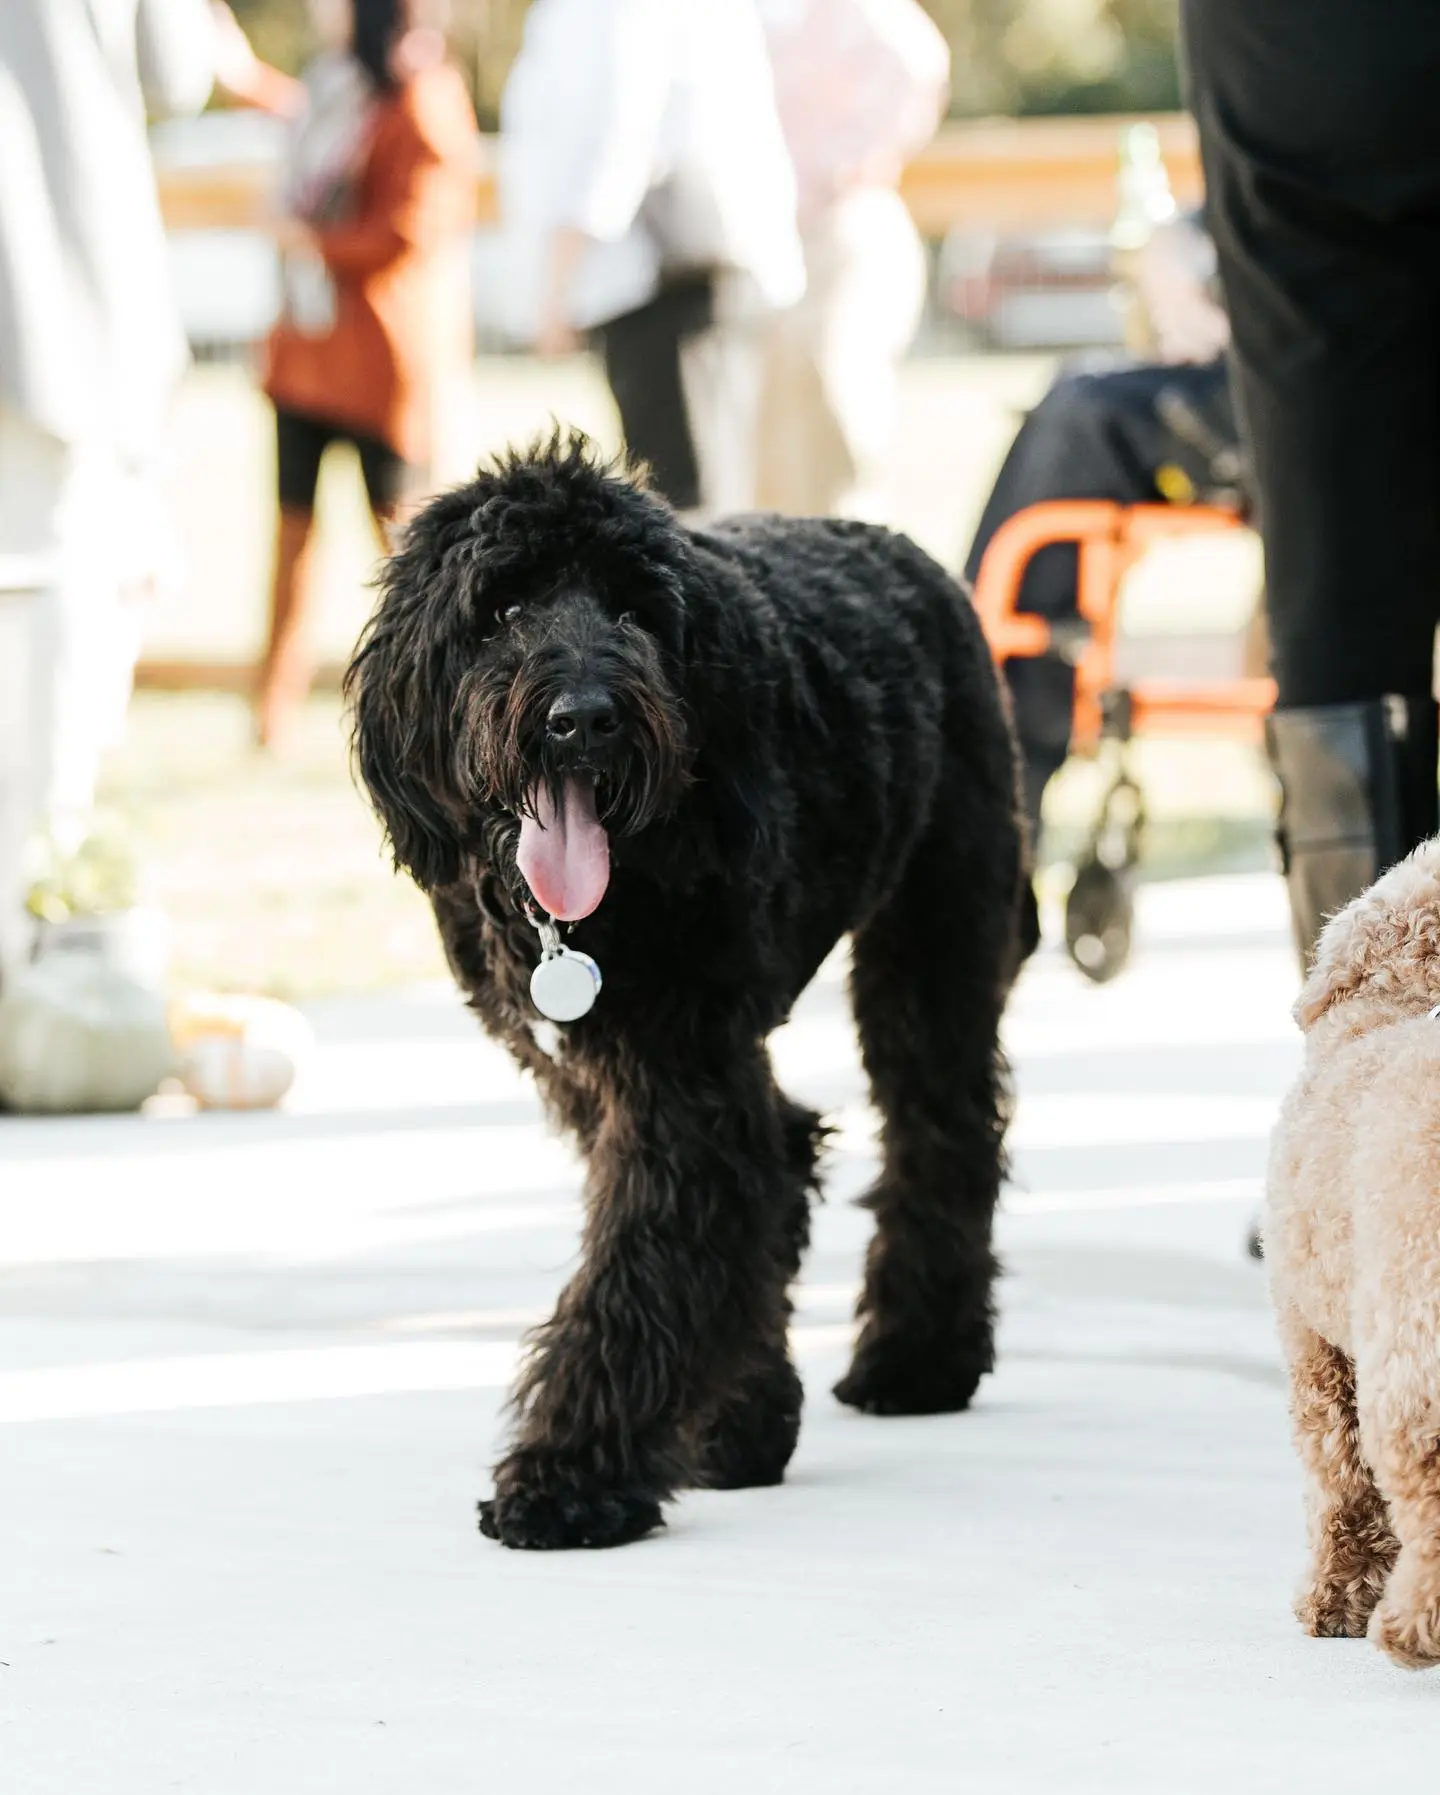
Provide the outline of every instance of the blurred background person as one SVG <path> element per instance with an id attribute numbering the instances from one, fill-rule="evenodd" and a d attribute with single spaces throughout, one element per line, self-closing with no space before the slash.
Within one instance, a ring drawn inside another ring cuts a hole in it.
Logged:
<path id="1" fill-rule="evenodd" d="M 933 137 L 949 94 L 949 46 L 917 0 L 761 0 L 782 126 L 795 167 L 807 285 L 802 301 L 777 317 L 767 335 L 759 456 L 758 501 L 762 507 L 797 514 L 841 514 L 880 519 L 887 511 L 884 483 L 896 412 L 898 368 L 923 315 L 927 273 L 924 247 L 898 190 L 902 167 Z"/>
<path id="2" fill-rule="evenodd" d="M 0 7 L 0 563 L 22 559 L 36 569 L 19 645 L 28 713 L 23 775 L 0 768 L 12 790 L 12 843 L 0 845 L 0 949 L 16 950 L 20 896 L 13 837 L 39 828 L 76 845 L 88 826 L 101 754 L 120 729 L 140 644 L 140 599 L 155 588 L 173 551 L 158 496 L 157 468 L 167 416 L 188 357 L 174 299 L 146 131 L 146 112 L 198 111 L 210 93 L 216 39 L 205 0 L 5 0 Z"/>
<path id="3" fill-rule="evenodd" d="M 469 299 L 462 247 L 473 217 L 477 125 L 464 84 L 447 59 L 439 9 L 423 0 L 309 0 L 310 20 L 320 49 L 297 83 L 245 55 L 233 16 L 227 19 L 230 52 L 223 83 L 236 98 L 294 117 L 275 232 L 281 252 L 283 312 L 268 344 L 264 387 L 275 407 L 279 515 L 268 639 L 256 693 L 256 734 L 261 746 L 281 745 L 312 680 L 313 552 L 315 499 L 321 462 L 331 443 L 348 442 L 357 453 L 371 511 L 382 538 L 407 499 L 421 496 L 430 476 L 437 387 L 468 378 L 470 363 Z"/>
<path id="4" fill-rule="evenodd" d="M 1440 11 L 1431 0 L 1379 0 L 1362 8 L 1337 0 L 1191 0 L 1182 8 L 1194 111 L 1200 128 L 1209 208 L 1232 325 L 1238 403 L 1254 460 L 1278 701 L 1268 738 L 1282 790 L 1281 836 L 1296 942 L 1307 961 L 1322 922 L 1437 828 L 1437 719 L 1432 679 L 1440 582 L 1440 141 L 1435 115 L 1440 79 Z"/>
<path id="5" fill-rule="evenodd" d="M 796 230 L 794 176 L 776 113 L 772 76 L 753 0 L 535 0 L 526 17 L 523 43 L 503 95 L 500 173 L 502 218 L 509 245 L 510 319 L 515 334 L 549 356 L 576 348 L 587 333 L 598 349 L 630 453 L 649 464 L 658 489 L 681 511 L 742 509 L 754 503 L 754 446 L 760 383 L 759 326 L 772 310 L 793 304 L 803 288 L 803 263 Z"/>
<path id="6" fill-rule="evenodd" d="M 965 564 L 965 577 L 974 583 L 992 537 L 1008 519 L 1027 506 L 1058 500 L 1107 500 L 1122 504 L 1198 501 L 1239 507 L 1240 449 L 1225 357 L 1230 327 L 1216 290 L 1214 246 L 1197 215 L 1160 227 L 1137 256 L 1134 302 L 1155 359 L 1121 361 L 1063 372 L 1024 421 L 990 491 Z M 1039 840 L 1044 790 L 1067 757 L 1071 735 L 1075 679 L 1073 660 L 1059 653 L 1005 663 L 1022 755 L 1025 803 L 1034 842 Z M 1068 542 L 1042 547 L 1025 571 L 1017 608 L 1057 621 L 1077 618 L 1078 549 Z"/>

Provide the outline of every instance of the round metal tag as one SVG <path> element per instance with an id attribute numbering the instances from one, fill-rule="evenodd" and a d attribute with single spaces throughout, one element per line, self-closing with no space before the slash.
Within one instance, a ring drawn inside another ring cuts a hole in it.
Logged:
<path id="1" fill-rule="evenodd" d="M 561 946 L 541 960 L 532 973 L 530 988 L 532 1000 L 540 1014 L 552 1021 L 562 1023 L 578 1020 L 592 1009 L 601 987 L 601 974 L 597 963 L 584 953 Z"/>

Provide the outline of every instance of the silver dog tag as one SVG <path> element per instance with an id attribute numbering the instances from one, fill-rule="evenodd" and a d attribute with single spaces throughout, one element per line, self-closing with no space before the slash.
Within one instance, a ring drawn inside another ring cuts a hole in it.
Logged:
<path id="1" fill-rule="evenodd" d="M 565 1023 L 580 1019 L 592 1009 L 603 983 L 598 964 L 587 954 L 564 947 L 553 922 L 536 922 L 541 937 L 543 954 L 531 977 L 530 994 L 537 1011 L 552 1022 Z"/>

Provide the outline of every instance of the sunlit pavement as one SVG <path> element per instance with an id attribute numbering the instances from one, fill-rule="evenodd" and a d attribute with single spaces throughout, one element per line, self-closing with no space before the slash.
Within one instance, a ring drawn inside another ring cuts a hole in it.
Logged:
<path id="1" fill-rule="evenodd" d="M 1001 1366 L 970 1415 L 919 1421 L 863 1420 L 833 1404 L 865 1220 L 848 1201 L 866 1182 L 873 1148 L 835 965 L 775 1044 L 784 1082 L 837 1114 L 841 1131 L 798 1306 L 796 1341 L 811 1400 L 792 1478 L 778 1491 L 685 1496 L 661 1538 L 614 1554 L 514 1555 L 481 1541 L 473 1526 L 519 1333 L 552 1299 L 574 1247 L 577 1168 L 542 1126 L 531 1093 L 443 991 L 324 1007 L 319 1062 L 283 1117 L 0 1123 L 0 1785 L 21 1795 L 251 1795 L 730 1791 L 1289 1791 L 1429 1773 L 1440 1683 L 1397 1672 L 1362 1643 L 1306 1641 L 1287 1612 L 1303 1541 L 1263 1275 L 1242 1256 L 1275 1102 L 1297 1063 L 1292 977 L 1278 880 L 1243 877 L 1147 890 L 1134 969 L 1110 987 L 1093 989 L 1052 949 L 1027 971 L 1009 1022 L 1019 1086 L 1015 1181 L 1000 1230 L 1007 1267 Z"/>

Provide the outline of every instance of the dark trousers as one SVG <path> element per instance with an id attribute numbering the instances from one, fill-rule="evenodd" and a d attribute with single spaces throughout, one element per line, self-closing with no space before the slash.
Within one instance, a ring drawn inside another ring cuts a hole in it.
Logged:
<path id="1" fill-rule="evenodd" d="M 1251 448 L 1265 550 L 1271 639 L 1281 710 L 1429 692 L 1440 591 L 1440 4 L 1435 0 L 1184 0 L 1184 24 L 1192 103 L 1201 129 L 1209 212 L 1232 322 L 1237 401 Z"/>
<path id="2" fill-rule="evenodd" d="M 1028 505 L 1059 499 L 1096 499 L 1127 503 L 1158 501 L 1156 474 L 1164 466 L 1179 467 L 1202 495 L 1212 481 L 1208 453 L 1175 429 L 1167 399 L 1177 399 L 1212 439 L 1233 448 L 1235 432 L 1225 367 L 1219 362 L 1200 366 L 1127 365 L 1062 376 L 1023 423 L 986 503 L 964 570 L 973 582 L 991 537 L 1010 516 Z M 1012 660 L 1005 666 L 1023 758 L 1028 813 L 1037 825 L 1043 787 L 1066 758 L 1071 730 L 1075 676 L 1070 666 L 1055 658 Z M 1077 615 L 1077 549 L 1065 543 L 1042 548 L 1030 564 L 1020 594 L 1020 608 L 1055 620 Z"/>
<path id="3" fill-rule="evenodd" d="M 619 413 L 628 454 L 649 467 L 652 485 L 678 510 L 695 509 L 701 502 L 700 469 L 684 391 L 682 352 L 687 341 L 711 327 L 714 320 L 714 275 L 707 270 L 668 279 L 654 300 L 599 327 L 594 334 L 609 385 Z"/>
<path id="4" fill-rule="evenodd" d="M 277 405 L 275 409 L 278 495 L 281 506 L 298 510 L 314 510 L 321 464 L 327 448 L 336 441 L 349 443 L 356 449 L 370 507 L 379 518 L 393 514 L 405 498 L 423 483 L 424 471 L 408 463 L 387 443 L 351 428 L 304 415 Z"/>

